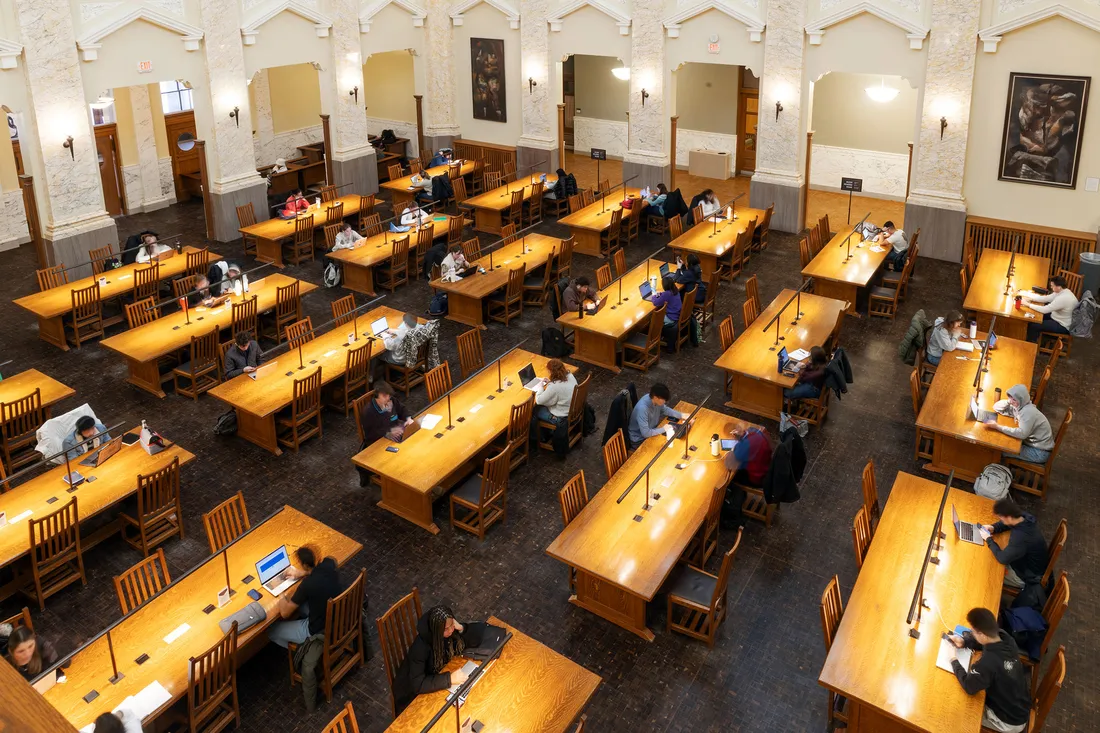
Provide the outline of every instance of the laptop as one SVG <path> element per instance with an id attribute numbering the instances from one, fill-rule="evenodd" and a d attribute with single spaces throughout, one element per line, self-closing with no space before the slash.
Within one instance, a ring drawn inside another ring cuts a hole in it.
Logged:
<path id="1" fill-rule="evenodd" d="M 372 334 L 376 337 L 382 337 L 385 335 L 392 335 L 392 333 L 389 329 L 387 320 L 384 316 L 371 323 Z"/>
<path id="2" fill-rule="evenodd" d="M 660 275 L 662 279 L 669 274 L 670 270 L 670 266 L 668 262 L 661 264 L 659 269 Z"/>
<path id="3" fill-rule="evenodd" d="M 984 423 L 990 420 L 996 420 L 998 416 L 996 412 L 979 408 L 976 398 L 972 396 L 970 402 L 969 410 L 972 417 L 976 420 Z"/>
<path id="4" fill-rule="evenodd" d="M 415 419 L 413 422 L 405 426 L 401 436 L 396 439 L 389 438 L 388 433 L 386 437 L 393 442 L 400 443 L 406 440 L 421 429 L 420 423 Z"/>
<path id="5" fill-rule="evenodd" d="M 80 466 L 97 467 L 101 465 L 118 452 L 122 445 L 122 438 L 118 437 L 109 441 L 97 450 L 80 461 Z"/>
<path id="6" fill-rule="evenodd" d="M 640 295 L 643 300 L 650 300 L 653 293 L 653 290 L 649 280 L 646 280 L 641 283 L 639 287 Z"/>
<path id="7" fill-rule="evenodd" d="M 291 566 L 287 549 L 284 544 L 256 564 L 257 573 L 261 584 L 266 590 L 274 596 L 278 596 L 295 581 L 286 572 Z"/>
<path id="8" fill-rule="evenodd" d="M 995 349 L 998 338 L 994 332 L 990 332 L 988 336 L 988 349 L 991 350 Z M 981 341 L 977 341 L 981 348 L 985 349 L 985 343 Z"/>
<path id="9" fill-rule="evenodd" d="M 973 544 L 984 545 L 984 541 L 980 537 L 978 525 L 968 522 L 962 522 L 959 518 L 954 503 L 952 506 L 952 521 L 959 539 Z"/>
<path id="10" fill-rule="evenodd" d="M 802 363 L 791 358 L 787 351 L 786 347 L 782 347 L 777 356 L 778 373 L 790 376 L 798 374 L 801 370 L 803 365 Z"/>
<path id="11" fill-rule="evenodd" d="M 57 682 L 59 674 L 63 673 L 58 669 L 48 671 L 48 672 L 32 683 L 32 687 L 41 694 L 45 694 L 54 687 Z"/>
<path id="12" fill-rule="evenodd" d="M 260 366 L 256 368 L 256 371 L 249 373 L 248 376 L 254 381 L 273 372 L 278 366 L 277 362 L 272 361 Z"/>
<path id="13" fill-rule="evenodd" d="M 536 376 L 535 368 L 530 363 L 519 371 L 519 381 L 523 384 L 524 388 L 530 391 L 535 392 L 539 391 L 543 385 L 545 380 Z"/>

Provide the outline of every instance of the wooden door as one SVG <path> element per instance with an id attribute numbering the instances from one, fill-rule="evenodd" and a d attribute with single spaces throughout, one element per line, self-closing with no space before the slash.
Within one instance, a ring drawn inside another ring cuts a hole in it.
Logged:
<path id="1" fill-rule="evenodd" d="M 201 195 L 197 182 L 199 175 L 198 151 L 194 143 L 197 136 L 193 110 L 164 115 L 166 132 L 170 153 L 177 201 L 186 201 L 193 195 Z"/>
<path id="2" fill-rule="evenodd" d="M 740 118 L 738 127 L 736 173 L 750 173 L 755 170 L 757 135 L 758 107 L 759 99 L 757 91 L 741 90 L 738 108 L 740 112 Z"/>
<path id="3" fill-rule="evenodd" d="M 575 90 L 575 77 L 573 57 L 571 55 L 563 64 L 563 77 L 562 81 L 563 89 L 564 117 L 564 144 L 567 149 L 572 150 L 574 143 Z M 564 161 L 561 166 L 564 168 Z"/>
<path id="4" fill-rule="evenodd" d="M 107 213 L 112 216 L 121 216 L 124 212 L 121 164 L 118 152 L 117 133 L 117 126 L 113 123 L 95 126 L 95 138 L 105 206 Z"/>

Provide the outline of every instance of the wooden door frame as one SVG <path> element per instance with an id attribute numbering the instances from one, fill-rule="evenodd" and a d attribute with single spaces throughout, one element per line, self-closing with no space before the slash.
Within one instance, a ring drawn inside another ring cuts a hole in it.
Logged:
<path id="1" fill-rule="evenodd" d="M 93 126 L 96 141 L 102 136 L 106 136 L 111 143 L 116 179 L 116 188 L 120 207 L 121 215 L 127 215 L 128 211 L 125 198 L 125 189 L 121 163 L 121 157 L 119 151 L 117 123 L 106 123 Z"/>
<path id="2" fill-rule="evenodd" d="M 746 114 L 746 100 L 751 97 L 755 97 L 758 101 L 758 106 L 757 116 L 759 121 L 759 89 L 745 89 L 744 84 L 745 67 L 741 65 L 738 70 L 738 140 L 735 152 L 735 164 L 733 173 L 734 177 L 739 176 L 743 168 L 741 149 L 744 143 L 745 132 L 743 124 Z"/>

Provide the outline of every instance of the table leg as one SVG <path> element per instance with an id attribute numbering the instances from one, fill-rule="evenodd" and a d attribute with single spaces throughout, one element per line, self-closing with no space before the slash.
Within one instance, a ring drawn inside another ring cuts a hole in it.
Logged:
<path id="1" fill-rule="evenodd" d="M 378 506 L 407 520 L 427 530 L 433 534 L 438 534 L 440 530 L 433 520 L 432 515 L 432 501 L 430 493 L 423 494 L 400 483 L 386 476 L 382 476 L 382 499 L 378 502 Z"/>
<path id="2" fill-rule="evenodd" d="M 343 265 L 343 271 L 344 279 L 342 284 L 346 288 L 353 291 L 364 293 L 373 297 L 376 293 L 373 278 L 373 267 L 344 262 Z"/>
<path id="3" fill-rule="evenodd" d="M 579 253 L 597 257 L 601 255 L 600 246 L 600 232 L 585 229 L 571 228 L 571 232 L 575 240 L 575 251 Z"/>
<path id="4" fill-rule="evenodd" d="M 481 208 L 475 209 L 475 230 L 493 234 L 499 234 L 502 230 L 502 219 L 501 212 L 496 210 Z"/>
<path id="5" fill-rule="evenodd" d="M 570 599 L 570 602 L 634 633 L 648 641 L 653 641 L 655 636 L 646 625 L 646 600 L 588 573 L 581 569 L 577 569 L 576 586 L 576 595 Z"/>
<path id="6" fill-rule="evenodd" d="M 65 351 L 69 350 L 66 337 L 63 316 L 59 316 L 52 318 L 47 318 L 39 317 L 39 335 L 41 339 L 60 348 Z"/>
<path id="7" fill-rule="evenodd" d="M 282 454 L 277 438 L 274 413 L 265 417 L 256 416 L 237 407 L 236 411 L 238 423 L 237 435 L 266 450 L 277 456 Z"/>
<path id="8" fill-rule="evenodd" d="M 1002 450 L 976 444 L 936 432 L 934 436 L 933 454 L 932 461 L 924 466 L 925 469 L 946 475 L 955 470 L 955 478 L 973 483 L 987 465 L 1000 462 Z"/>
<path id="9" fill-rule="evenodd" d="M 281 241 L 261 238 L 257 238 L 257 251 L 256 258 L 258 262 L 269 263 L 279 268 L 283 268 L 285 266 L 282 258 Z"/>
<path id="10" fill-rule="evenodd" d="M 727 405 L 734 408 L 767 418 L 778 420 L 783 405 L 782 398 L 782 389 L 780 385 L 764 381 L 747 376 L 739 372 L 730 372 L 731 380 L 732 396 Z"/>
<path id="11" fill-rule="evenodd" d="M 160 371 L 156 360 L 149 362 L 142 362 L 131 359 L 127 359 L 129 374 L 127 381 L 135 386 L 163 399 L 166 395 L 162 388 Z"/>
<path id="12" fill-rule="evenodd" d="M 617 340 L 602 334 L 575 328 L 575 350 L 572 358 L 608 369 L 617 374 L 622 370 L 617 361 Z"/>
<path id="13" fill-rule="evenodd" d="M 853 284 L 814 278 L 814 294 L 834 299 L 848 302 L 848 308 L 845 312 L 848 316 L 860 317 L 857 307 L 858 287 Z"/>
<path id="14" fill-rule="evenodd" d="M 481 299 L 453 292 L 448 292 L 448 311 L 447 318 L 460 323 L 474 327 L 485 328 L 483 313 L 483 304 Z"/>

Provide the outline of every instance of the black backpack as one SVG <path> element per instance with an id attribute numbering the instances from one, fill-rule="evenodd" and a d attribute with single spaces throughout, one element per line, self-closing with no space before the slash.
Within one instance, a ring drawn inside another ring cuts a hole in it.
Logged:
<path id="1" fill-rule="evenodd" d="M 562 331 L 556 328 L 549 327 L 542 330 L 542 346 L 541 355 L 552 358 L 563 358 L 567 357 L 572 353 L 572 349 L 566 340 Z"/>
<path id="2" fill-rule="evenodd" d="M 217 435 L 228 435 L 235 434 L 238 429 L 238 424 L 237 415 L 234 408 L 219 416 L 214 427 L 214 433 Z"/>
<path id="3" fill-rule="evenodd" d="M 448 293 L 437 292 L 433 296 L 430 302 L 428 310 L 428 314 L 434 317 L 445 316 L 448 312 Z"/>

